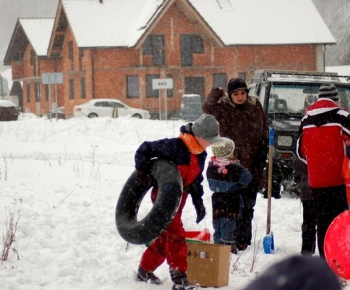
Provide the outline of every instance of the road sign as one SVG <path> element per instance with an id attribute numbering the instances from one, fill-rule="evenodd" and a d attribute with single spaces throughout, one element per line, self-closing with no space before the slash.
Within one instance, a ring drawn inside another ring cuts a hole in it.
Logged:
<path id="1" fill-rule="evenodd" d="M 42 76 L 42 83 L 45 84 L 58 84 L 63 83 L 63 73 L 43 73 Z"/>
<path id="2" fill-rule="evenodd" d="M 153 90 L 160 89 L 172 89 L 173 87 L 173 79 L 153 79 L 152 82 L 152 88 Z"/>

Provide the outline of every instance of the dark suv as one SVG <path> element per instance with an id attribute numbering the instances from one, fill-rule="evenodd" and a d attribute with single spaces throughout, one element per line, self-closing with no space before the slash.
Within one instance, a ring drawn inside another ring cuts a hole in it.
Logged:
<path id="1" fill-rule="evenodd" d="M 336 73 L 316 72 L 283 71 L 275 70 L 257 70 L 249 87 L 249 94 L 258 96 L 262 104 L 267 115 L 269 126 L 275 130 L 273 164 L 273 187 L 272 196 L 278 197 L 281 191 L 299 195 L 299 183 L 300 177 L 293 171 L 292 164 L 294 158 L 300 123 L 304 115 L 306 108 L 317 100 L 318 89 L 324 83 L 331 83 L 335 85 L 339 92 L 341 106 L 350 111 L 350 76 L 340 76 Z"/>

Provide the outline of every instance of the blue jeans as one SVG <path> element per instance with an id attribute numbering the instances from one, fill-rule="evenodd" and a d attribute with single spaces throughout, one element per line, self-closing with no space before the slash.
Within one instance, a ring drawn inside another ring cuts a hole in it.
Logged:
<path id="1" fill-rule="evenodd" d="M 213 224 L 214 232 L 213 237 L 215 245 L 216 244 L 230 244 L 234 243 L 234 235 L 233 233 L 236 227 L 236 223 L 237 217 L 227 218 L 223 217 L 218 219 L 213 219 Z"/>

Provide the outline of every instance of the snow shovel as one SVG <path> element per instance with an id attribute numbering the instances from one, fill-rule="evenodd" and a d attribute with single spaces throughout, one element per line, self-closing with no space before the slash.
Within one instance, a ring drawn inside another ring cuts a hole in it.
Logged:
<path id="1" fill-rule="evenodd" d="M 267 220 L 266 235 L 263 239 L 263 243 L 264 253 L 267 254 L 271 254 L 274 249 L 274 238 L 273 233 L 271 230 L 271 205 L 272 187 L 273 159 L 273 155 L 274 133 L 274 129 L 270 129 L 269 134 L 269 150 L 268 171 L 268 186 L 267 191 L 268 189 L 267 210 Z"/>

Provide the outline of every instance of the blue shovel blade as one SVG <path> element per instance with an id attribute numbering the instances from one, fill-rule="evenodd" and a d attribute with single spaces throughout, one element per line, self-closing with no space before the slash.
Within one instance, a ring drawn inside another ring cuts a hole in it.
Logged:
<path id="1" fill-rule="evenodd" d="M 271 232 L 263 238 L 263 243 L 264 253 L 267 254 L 271 254 L 274 250 L 274 241 L 273 232 Z"/>

